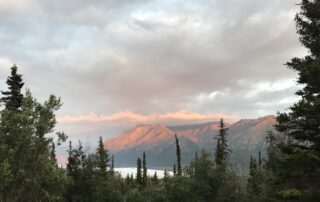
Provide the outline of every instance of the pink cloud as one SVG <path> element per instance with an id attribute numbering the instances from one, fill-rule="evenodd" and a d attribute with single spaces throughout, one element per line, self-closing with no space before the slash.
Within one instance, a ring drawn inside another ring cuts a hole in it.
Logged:
<path id="1" fill-rule="evenodd" d="M 115 114 L 109 115 L 99 115 L 92 113 L 84 115 L 69 115 L 58 117 L 58 122 L 63 123 L 89 122 L 120 122 L 125 121 L 123 122 L 142 123 L 153 123 L 162 122 L 179 121 L 183 122 L 184 121 L 215 121 L 221 119 L 219 118 L 224 118 L 228 122 L 234 122 L 240 119 L 240 117 L 227 115 L 216 113 L 201 114 L 187 111 L 185 110 L 180 110 L 180 111 L 163 114 L 154 114 L 144 115 L 138 114 L 131 112 L 120 112 Z"/>
<path id="2" fill-rule="evenodd" d="M 129 121 L 140 122 L 146 122 L 148 121 L 148 117 L 130 112 L 122 112 L 118 113 L 110 115 L 99 115 L 92 113 L 85 115 L 77 115 L 79 116 L 68 115 L 60 117 L 58 117 L 58 121 L 62 123 L 69 122 L 113 122 L 125 120 Z"/>
<path id="3" fill-rule="evenodd" d="M 230 122 L 234 122 L 240 119 L 241 118 L 236 116 L 232 116 L 216 113 L 202 114 L 190 112 L 185 110 L 181 110 L 181 111 L 170 113 L 165 114 L 163 115 L 159 115 L 159 119 L 162 120 L 173 120 L 192 121 L 207 121 L 220 120 L 218 119 L 223 118 L 226 120 Z"/>

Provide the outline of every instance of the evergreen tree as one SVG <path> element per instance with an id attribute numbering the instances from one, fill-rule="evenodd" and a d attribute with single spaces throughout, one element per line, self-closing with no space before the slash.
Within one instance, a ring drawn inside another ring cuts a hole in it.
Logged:
<path id="1" fill-rule="evenodd" d="M 67 174 L 73 182 L 69 184 L 67 191 L 67 199 L 71 201 L 78 201 L 83 200 L 83 193 L 81 188 L 82 184 L 82 174 L 83 164 L 85 157 L 82 145 L 80 141 L 78 147 L 74 148 L 72 147 L 72 143 L 70 140 L 69 145 L 68 155 L 67 170 Z"/>
<path id="2" fill-rule="evenodd" d="M 29 90 L 22 98 L 21 106 L 15 105 L 17 108 L 10 108 L 14 105 L 9 104 L 6 108 L 0 111 L 0 174 L 1 178 L 0 187 L 0 201 L 43 201 L 62 200 L 63 191 L 66 180 L 62 169 L 58 168 L 55 163 L 51 160 L 52 153 L 51 146 L 53 143 L 53 137 L 48 135 L 54 133 L 54 129 L 56 124 L 55 111 L 59 109 L 61 105 L 60 99 L 52 95 L 43 103 L 38 103 Z M 18 103 L 15 101 L 8 101 L 8 103 Z"/>
<path id="3" fill-rule="evenodd" d="M 131 172 L 130 178 L 130 180 L 133 184 L 134 182 L 134 177 L 132 173 Z"/>
<path id="4" fill-rule="evenodd" d="M 253 202 L 258 201 L 277 201 L 274 197 L 272 191 L 273 193 L 273 188 L 270 182 L 271 177 L 265 169 L 265 165 L 263 167 L 261 162 L 260 166 L 256 159 L 251 156 L 250 159 L 250 165 L 249 176 L 247 182 L 247 188 L 248 200 Z M 260 157 L 260 151 L 259 153 L 259 159 Z"/>
<path id="5" fill-rule="evenodd" d="M 101 175 L 106 175 L 107 173 L 107 169 L 109 160 L 109 156 L 107 151 L 104 147 L 103 140 L 101 136 L 99 138 L 98 146 L 96 151 L 97 159 L 97 166 L 99 170 Z"/>
<path id="6" fill-rule="evenodd" d="M 127 185 L 128 187 L 129 185 L 130 179 L 130 175 L 128 174 L 127 173 L 125 180 L 125 181 Z"/>
<path id="7" fill-rule="evenodd" d="M 173 167 L 173 175 L 175 176 L 177 173 L 176 168 L 176 164 L 174 164 Z"/>
<path id="8" fill-rule="evenodd" d="M 142 169 L 141 160 L 139 157 L 137 160 L 137 170 L 136 177 L 136 181 L 138 185 L 143 185 L 142 173 Z"/>
<path id="9" fill-rule="evenodd" d="M 147 172 L 146 159 L 146 155 L 144 151 L 143 153 L 143 158 L 142 162 L 143 172 L 142 179 L 143 177 L 142 181 L 143 179 L 143 185 L 146 186 L 147 184 L 147 179 L 148 181 L 147 176 Z"/>
<path id="10" fill-rule="evenodd" d="M 96 158 L 96 168 L 98 168 L 97 173 L 95 177 L 95 196 L 94 201 L 99 202 L 112 201 L 117 200 L 119 192 L 115 190 L 114 189 L 117 185 L 115 179 L 114 181 L 113 175 L 108 175 L 113 172 L 112 171 L 108 172 L 109 164 L 109 157 L 108 152 L 104 147 L 103 140 L 101 136 L 99 138 L 98 147 L 97 147 L 95 156 Z"/>
<path id="11" fill-rule="evenodd" d="M 2 101 L 4 102 L 6 109 L 13 110 L 17 110 L 21 107 L 23 98 L 23 96 L 21 92 L 22 86 L 23 88 L 24 83 L 22 80 L 22 75 L 18 74 L 17 73 L 17 67 L 15 64 L 12 68 L 11 66 L 11 76 L 9 77 L 8 78 L 6 82 L 8 86 L 9 91 L 1 91 L 1 92 L 4 97 L 2 97 Z"/>
<path id="12" fill-rule="evenodd" d="M 169 178 L 169 174 L 166 168 L 164 171 L 164 179 L 163 177 L 164 181 L 167 181 Z"/>
<path id="13" fill-rule="evenodd" d="M 82 199 L 84 201 L 97 201 L 96 192 L 97 194 L 97 187 L 99 187 L 100 186 L 96 179 L 95 170 L 96 162 L 95 155 L 93 154 L 89 154 L 84 156 L 81 161 L 82 161 L 81 166 L 81 177 L 79 182 L 79 189 L 81 198 L 78 200 Z"/>
<path id="14" fill-rule="evenodd" d="M 225 128 L 224 122 L 222 118 L 220 121 L 220 125 L 219 134 L 217 138 L 217 145 L 215 155 L 215 161 L 217 165 L 224 169 L 225 169 L 227 161 L 228 161 L 230 154 L 230 150 L 229 150 L 226 137 L 227 133 L 227 128 Z"/>
<path id="15" fill-rule="evenodd" d="M 258 167 L 256 159 L 251 156 L 250 157 L 250 165 L 249 169 L 250 168 L 249 172 L 250 178 L 248 180 L 248 185 L 249 193 L 251 194 L 255 194 L 259 193 L 257 181 L 255 179 L 258 169 Z"/>
<path id="16" fill-rule="evenodd" d="M 182 176 L 181 160 L 181 153 L 180 149 L 179 140 L 176 134 L 175 134 L 176 150 L 177 166 L 177 174 L 178 176 Z"/>
<path id="17" fill-rule="evenodd" d="M 57 162 L 55 150 L 55 146 L 54 142 L 51 143 L 50 158 L 54 164 L 57 164 Z"/>
<path id="18" fill-rule="evenodd" d="M 221 159 L 223 158 L 221 146 L 221 142 L 220 144 L 221 141 L 218 137 L 217 139 L 217 145 L 215 151 L 215 161 L 217 165 L 221 165 L 222 163 Z"/>
<path id="19" fill-rule="evenodd" d="M 258 158 L 258 164 L 260 168 L 262 165 L 262 161 L 261 152 L 259 149 Z"/>
<path id="20" fill-rule="evenodd" d="M 158 181 L 157 172 L 155 172 L 152 179 L 152 181 L 156 186 L 158 183 Z"/>
<path id="21" fill-rule="evenodd" d="M 214 174 L 214 163 L 211 159 L 209 153 L 204 150 L 202 150 L 201 154 L 198 156 L 197 152 L 195 156 L 187 168 L 187 172 L 188 176 L 190 176 L 191 185 L 191 189 L 193 193 L 193 194 L 197 198 L 193 200 L 196 201 L 216 201 L 213 199 L 215 199 L 217 192 L 217 188 L 218 188 Z"/>
<path id="22" fill-rule="evenodd" d="M 307 201 L 317 201 L 320 197 L 319 183 L 320 179 L 320 120 L 320 36 L 320 0 L 302 0 L 301 5 L 301 10 L 295 17 L 297 32 L 300 36 L 300 40 L 303 46 L 309 50 L 309 55 L 302 58 L 294 58 L 286 65 L 291 69 L 297 72 L 299 76 L 297 83 L 302 84 L 303 88 L 295 93 L 302 98 L 290 108 L 290 112 L 286 113 L 278 113 L 276 130 L 286 137 L 279 146 L 279 155 L 273 159 L 277 161 L 273 165 L 272 170 L 275 176 L 275 182 L 279 193 L 282 193 L 282 198 L 302 198 Z"/>
<path id="23" fill-rule="evenodd" d="M 111 175 L 114 175 L 114 154 L 112 154 L 111 159 L 111 168 L 110 169 Z"/>

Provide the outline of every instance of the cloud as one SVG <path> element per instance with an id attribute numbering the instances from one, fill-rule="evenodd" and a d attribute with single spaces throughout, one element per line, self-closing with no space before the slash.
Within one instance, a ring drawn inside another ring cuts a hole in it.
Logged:
<path id="1" fill-rule="evenodd" d="M 209 109 L 213 109 L 222 113 L 226 113 L 232 111 L 234 116 L 239 116 L 247 118 L 254 118 L 266 115 L 275 115 L 277 111 L 284 111 L 300 98 L 294 93 L 302 87 L 295 84 L 295 79 L 282 79 L 278 80 L 266 80 L 262 81 L 258 80 L 254 82 L 246 80 L 237 81 L 237 85 L 209 93 L 202 93 L 193 98 L 191 109 L 195 111 L 199 111 L 203 113 L 208 111 L 202 107 L 207 105 Z"/>
<path id="2" fill-rule="evenodd" d="M 127 127 L 128 122 L 173 121 L 189 121 L 210 120 L 221 114 L 230 114 L 236 117 L 254 117 L 271 114 L 287 108 L 297 99 L 294 95 L 296 88 L 293 81 L 298 75 L 282 65 L 292 58 L 303 56 L 307 52 L 299 43 L 295 29 L 294 15 L 300 7 L 294 5 L 300 1 L 259 0 L 227 1 L 210 0 L 196 1 L 143 0 L 125 1 L 112 0 L 74 1 L 12 0 L 14 1 L 0 1 L 0 60 L 1 82 L 6 78 L 5 65 L 9 69 L 16 62 L 27 86 L 39 100 L 44 100 L 51 93 L 61 96 L 64 103 L 62 110 L 58 114 L 61 121 L 61 126 L 69 132 L 81 136 L 88 136 L 92 133 L 113 135 Z"/>
<path id="3" fill-rule="evenodd" d="M 201 123 L 219 121 L 222 117 L 227 123 L 232 123 L 239 120 L 241 117 L 217 113 L 198 113 L 185 110 L 179 110 L 179 111 L 161 114 L 139 114 L 131 112 L 123 112 L 107 115 L 100 115 L 92 113 L 81 115 L 65 115 L 57 117 L 58 125 L 57 130 L 63 130 L 69 136 L 69 140 L 73 142 L 78 142 L 79 138 L 83 142 L 90 145 L 88 147 L 92 149 L 90 146 L 98 140 L 99 136 L 102 136 L 105 140 L 124 133 L 125 131 L 130 130 L 137 125 L 142 124 L 155 124 L 153 123 L 168 125 L 177 125 Z M 58 151 L 66 150 L 66 145 L 63 145 Z"/>
<path id="4" fill-rule="evenodd" d="M 112 122 L 125 120 L 129 121 L 138 122 L 148 122 L 149 120 L 147 116 L 139 115 L 140 114 L 135 114 L 131 112 L 122 112 L 120 113 L 114 114 L 109 116 L 101 115 L 97 115 L 92 113 L 87 115 L 82 115 L 74 116 L 66 115 L 58 118 L 58 121 L 62 123 L 71 122 Z"/>
<path id="5" fill-rule="evenodd" d="M 179 111 L 165 114 L 155 114 L 145 115 L 137 114 L 130 112 L 122 112 L 110 115 L 98 115 L 93 113 L 86 115 L 81 115 L 73 116 L 67 115 L 57 118 L 58 122 L 63 123 L 76 122 L 117 122 L 121 121 L 135 123 L 135 124 L 148 123 L 171 123 L 176 121 L 181 122 L 197 122 L 202 121 L 200 122 L 211 121 L 216 121 L 222 118 L 229 122 L 234 122 L 240 119 L 240 117 L 234 116 L 230 116 L 216 113 L 204 114 L 195 113 L 184 110 Z"/>

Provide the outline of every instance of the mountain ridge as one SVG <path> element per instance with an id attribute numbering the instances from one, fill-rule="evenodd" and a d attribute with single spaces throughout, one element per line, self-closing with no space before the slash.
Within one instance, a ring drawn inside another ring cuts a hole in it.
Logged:
<path id="1" fill-rule="evenodd" d="M 175 161 L 175 154 L 174 133 L 179 137 L 183 157 L 182 158 L 183 164 L 187 164 L 193 157 L 195 152 L 205 149 L 213 154 L 216 143 L 215 136 L 218 135 L 219 127 L 219 122 L 207 122 L 209 123 L 191 124 L 172 126 L 166 126 L 162 124 L 138 124 L 135 128 L 109 140 L 105 141 L 105 146 L 110 152 L 114 153 L 117 166 L 134 166 L 138 157 L 145 151 L 149 159 L 149 166 L 154 167 L 167 167 L 172 165 Z M 230 147 L 233 151 L 230 159 L 232 163 L 241 162 L 247 163 L 247 159 L 260 149 L 265 155 L 265 139 L 267 131 L 273 129 L 273 125 L 276 123 L 275 116 L 269 114 L 268 116 L 260 117 L 256 119 L 242 119 L 232 124 L 224 123 L 228 129 L 228 138 Z"/>

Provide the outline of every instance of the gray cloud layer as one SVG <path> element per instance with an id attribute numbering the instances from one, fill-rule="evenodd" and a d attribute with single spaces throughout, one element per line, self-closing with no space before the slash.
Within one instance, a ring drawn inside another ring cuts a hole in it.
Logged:
<path id="1" fill-rule="evenodd" d="M 65 104 L 59 115 L 78 115 L 91 113 L 102 114 L 112 114 L 124 111 L 130 111 L 141 114 L 160 114 L 182 110 L 186 110 L 201 113 L 221 113 L 243 117 L 253 117 L 262 115 L 273 114 L 278 110 L 283 110 L 296 99 L 293 94 L 297 88 L 294 84 L 295 74 L 282 65 L 292 57 L 304 55 L 305 51 L 299 44 L 293 19 L 298 7 L 294 4 L 300 1 L 284 0 L 249 0 L 237 1 L 233 0 L 217 1 L 202 0 L 198 1 L 141 0 L 75 1 L 16 0 L 12 1 L 0 1 L 0 77 L 2 89 L 11 63 L 17 63 L 28 85 L 37 97 L 43 99 L 51 93 L 61 96 Z M 287 84 L 284 88 L 283 82 Z"/>

